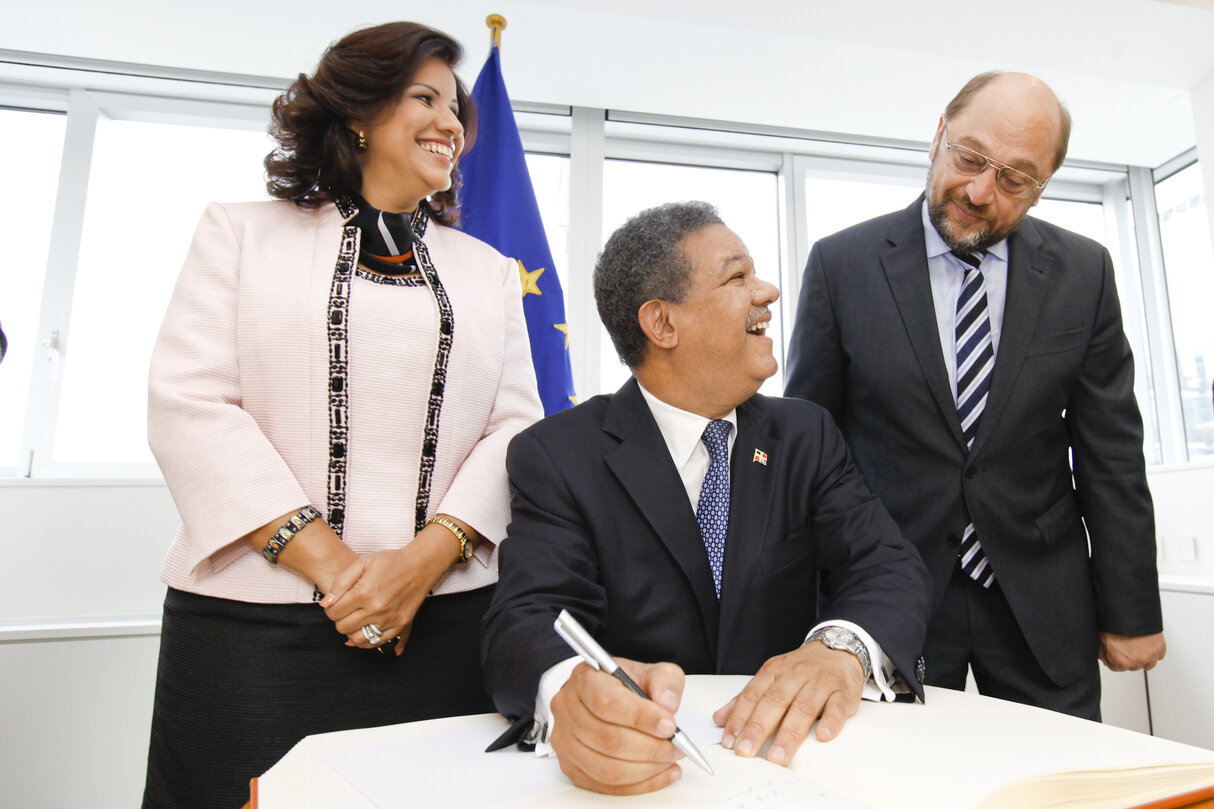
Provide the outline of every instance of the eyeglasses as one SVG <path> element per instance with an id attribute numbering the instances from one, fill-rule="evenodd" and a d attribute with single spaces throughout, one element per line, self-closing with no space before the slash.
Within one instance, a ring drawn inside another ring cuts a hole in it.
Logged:
<path id="1" fill-rule="evenodd" d="M 1044 188 L 1046 184 L 1019 170 L 994 160 L 962 144 L 948 142 L 948 132 L 946 126 L 943 133 L 944 145 L 950 156 L 952 166 L 960 173 L 971 176 L 980 175 L 989 165 L 996 169 L 996 186 L 1008 197 L 1022 197 Z"/>

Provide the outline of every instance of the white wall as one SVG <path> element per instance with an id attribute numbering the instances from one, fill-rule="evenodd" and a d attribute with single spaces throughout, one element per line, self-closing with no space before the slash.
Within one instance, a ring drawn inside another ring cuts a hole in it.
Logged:
<path id="1" fill-rule="evenodd" d="M 1214 749 L 1214 689 L 1209 688 L 1210 672 L 1214 670 L 1214 542 L 1214 462 L 1199 466 L 1157 468 L 1148 475 L 1156 510 L 1157 531 L 1165 635 L 1168 646 L 1167 657 L 1146 676 L 1150 700 L 1150 713 L 1155 734 L 1169 739 Z"/>
<path id="2" fill-rule="evenodd" d="M 4 514 L 4 587 L 0 589 L 0 807 L 47 807 L 51 809 L 128 809 L 139 804 L 142 793 L 164 587 L 159 581 L 160 562 L 179 520 L 163 482 L 86 482 L 0 481 L 0 514 Z"/>
<path id="3" fill-rule="evenodd" d="M 159 579 L 161 562 L 178 523 L 177 512 L 163 481 L 60 481 L 34 480 L 0 480 L 0 514 L 5 515 L 4 559 L 6 572 L 20 571 L 20 575 L 6 575 L 5 587 L 0 588 L 0 622 L 86 616 L 105 620 L 138 616 L 159 616 L 165 590 Z"/>
<path id="4" fill-rule="evenodd" d="M 1199 588 L 1193 587 L 1191 592 L 1169 590 L 1162 593 L 1166 637 L 1168 642 L 1168 655 L 1147 676 L 1150 700 L 1150 711 L 1155 735 L 1214 750 L 1214 690 L 1210 686 L 1210 672 L 1214 670 L 1214 647 L 1210 644 L 1214 635 L 1214 582 Z"/>
<path id="5" fill-rule="evenodd" d="M 0 805 L 9 809 L 133 809 L 141 804 L 159 637 L 154 634 L 145 636 L 0 643 Z"/>
<path id="6" fill-rule="evenodd" d="M 1214 585 L 1214 460 L 1201 463 L 1182 466 L 1158 467 L 1148 472 L 1148 481 L 1155 505 L 1157 541 L 1159 548 L 1159 566 L 1162 580 L 1180 585 L 1201 580 Z M 1214 624 L 1210 630 L 1214 638 Z"/>

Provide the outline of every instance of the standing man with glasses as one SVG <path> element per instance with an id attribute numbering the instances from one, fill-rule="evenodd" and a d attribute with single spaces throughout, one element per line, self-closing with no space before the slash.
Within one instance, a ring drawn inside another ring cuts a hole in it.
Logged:
<path id="1" fill-rule="evenodd" d="M 1046 84 L 1026 74 L 991 72 L 974 77 L 948 105 L 932 140 L 926 192 L 906 209 L 856 225 L 815 244 L 805 270 L 789 357 L 786 394 L 818 401 L 834 415 L 867 482 L 923 556 L 934 581 L 934 611 L 924 652 L 927 684 L 962 689 L 970 668 L 981 693 L 1098 720 L 1101 691 L 1097 658 L 1114 671 L 1149 669 L 1165 654 L 1156 566 L 1153 509 L 1145 475 L 1142 420 L 1133 393 L 1133 361 L 1123 328 L 1110 255 L 1096 242 L 1026 215 L 1066 156 L 1071 117 Z"/>

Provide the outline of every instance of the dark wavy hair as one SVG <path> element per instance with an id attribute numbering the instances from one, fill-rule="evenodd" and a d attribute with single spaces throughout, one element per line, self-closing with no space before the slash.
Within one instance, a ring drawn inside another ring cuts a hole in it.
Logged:
<path id="1" fill-rule="evenodd" d="M 437 58 L 453 70 L 463 56 L 462 46 L 448 35 L 420 24 L 401 21 L 361 29 L 342 38 L 325 51 L 312 77 L 302 74 L 273 102 L 269 133 L 278 145 L 264 159 L 269 196 L 313 208 L 362 188 L 362 170 L 350 121 L 375 121 L 395 103 L 426 62 Z M 436 220 L 450 226 L 458 220 L 458 167 L 453 172 L 451 189 L 434 194 L 427 202 Z M 458 118 L 464 128 L 465 152 L 475 139 L 476 117 L 472 100 L 457 75 Z"/>

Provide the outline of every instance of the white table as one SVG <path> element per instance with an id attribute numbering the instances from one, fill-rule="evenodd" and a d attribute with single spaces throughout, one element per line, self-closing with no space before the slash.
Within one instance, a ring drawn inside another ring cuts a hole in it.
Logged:
<path id="1" fill-rule="evenodd" d="M 882 809 L 963 809 L 999 786 L 1028 776 L 1063 770 L 1104 768 L 1187 761 L 1214 761 L 1214 752 L 1072 717 L 973 694 L 928 687 L 926 704 L 863 703 L 835 740 L 822 744 L 810 736 L 788 769 L 851 799 Z M 480 715 L 318 735 L 307 739 L 259 781 L 257 809 L 304 809 L 309 800 L 328 809 L 377 809 L 375 805 L 330 767 L 316 758 L 326 752 L 420 736 L 431 736 L 459 727 L 475 728 L 486 744 L 507 726 L 501 716 Z M 786 773 L 763 760 L 739 760 L 717 745 L 703 750 L 724 777 L 716 779 L 685 761 L 683 779 L 659 793 L 627 799 L 628 807 L 719 805 L 724 787 L 740 778 L 758 784 L 778 783 Z M 690 676 L 684 696 L 684 708 L 708 715 L 742 689 L 748 678 L 740 676 Z M 623 807 L 622 799 L 593 794 L 568 786 L 558 791 L 493 805 L 505 808 Z M 453 751 L 450 758 L 465 760 L 464 776 L 476 779 L 476 750 Z M 400 783 L 411 778 L 408 762 L 400 762 Z M 459 778 L 452 780 L 451 790 L 459 790 Z"/>

